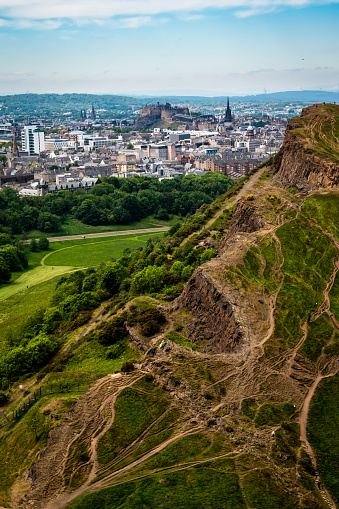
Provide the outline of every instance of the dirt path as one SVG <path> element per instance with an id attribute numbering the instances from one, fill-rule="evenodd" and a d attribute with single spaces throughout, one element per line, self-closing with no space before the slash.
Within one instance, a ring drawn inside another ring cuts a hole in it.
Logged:
<path id="1" fill-rule="evenodd" d="M 189 435 L 194 434 L 204 428 L 200 427 L 196 427 L 191 429 L 174 436 L 169 439 L 150 451 L 140 458 L 111 474 L 110 474 L 103 479 L 97 482 L 92 484 L 90 488 L 96 491 L 103 488 L 110 486 L 112 484 L 112 480 L 131 470 L 160 452 L 169 445 L 178 440 L 184 437 Z"/>
<path id="2" fill-rule="evenodd" d="M 215 214 L 198 232 L 194 232 L 185 238 L 180 245 L 180 247 L 186 244 L 187 241 L 194 235 L 198 235 L 202 231 L 210 227 L 224 212 L 232 207 L 244 196 L 251 186 L 255 184 L 265 170 L 266 172 L 267 170 L 266 166 L 255 173 L 250 179 L 243 187 L 231 202 Z"/>
<path id="3" fill-rule="evenodd" d="M 279 294 L 284 281 L 284 275 L 282 272 L 282 267 L 285 261 L 284 256 L 282 250 L 281 243 L 279 238 L 274 231 L 273 237 L 276 241 L 280 257 L 280 263 L 277 269 L 276 268 L 276 273 L 281 273 L 282 277 L 276 292 L 272 295 L 270 299 L 270 303 L 269 322 L 270 326 L 264 338 L 259 344 L 259 346 L 263 347 L 265 343 L 269 340 L 273 333 L 275 324 L 274 313 L 276 308 L 276 304 L 277 298 Z"/>
<path id="4" fill-rule="evenodd" d="M 149 459 L 156 454 L 160 452 L 166 447 L 172 443 L 188 435 L 196 433 L 203 428 L 197 427 L 181 433 L 169 439 L 154 449 L 145 454 L 145 455 L 126 466 L 108 475 L 104 478 L 90 485 L 96 474 L 94 471 L 94 464 L 91 472 L 86 481 L 81 487 L 71 493 L 66 493 L 53 502 L 47 505 L 45 509 L 60 509 L 64 507 L 73 500 L 86 492 L 98 490 L 112 485 L 113 480 Z M 97 437 L 96 444 L 92 443 L 93 447 L 95 447 L 101 435 L 107 431 L 106 427 Z M 112 425 L 114 418 L 113 414 L 113 420 L 110 418 L 110 426 Z"/>
<path id="5" fill-rule="evenodd" d="M 56 509 L 64 507 L 75 498 L 79 496 L 86 491 L 88 487 L 97 475 L 97 472 L 99 467 L 97 455 L 97 444 L 100 439 L 113 424 L 115 416 L 115 408 L 114 408 L 116 400 L 120 392 L 124 389 L 131 386 L 141 378 L 142 378 L 143 374 L 137 377 L 133 377 L 128 383 L 121 384 L 113 395 L 109 395 L 101 404 L 98 410 L 98 413 L 102 413 L 105 409 L 107 405 L 107 401 L 111 399 L 110 404 L 111 416 L 102 428 L 102 421 L 98 418 L 98 425 L 96 430 L 92 435 L 90 447 L 90 459 L 89 463 L 92 463 L 92 468 L 86 480 L 83 485 L 72 493 L 65 493 L 45 506 L 45 509 Z M 66 466 L 68 455 L 65 453 L 61 468 L 61 472 L 63 472 Z M 97 391 L 101 389 L 106 382 L 105 378 L 103 382 L 98 384 L 96 388 Z M 73 441 L 80 436 L 85 430 L 85 425 L 79 432 Z M 112 376 L 117 377 L 118 374 Z"/>

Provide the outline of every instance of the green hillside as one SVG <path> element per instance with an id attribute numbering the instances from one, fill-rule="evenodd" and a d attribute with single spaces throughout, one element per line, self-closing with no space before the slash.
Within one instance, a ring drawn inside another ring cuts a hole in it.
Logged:
<path id="1" fill-rule="evenodd" d="M 46 267 L 66 267 L 70 258 L 79 270 L 67 272 L 1 301 L 4 329 L 0 359 L 3 412 L 0 418 L 0 505 L 7 508 L 68 509 L 168 508 L 333 509 L 339 505 L 338 432 L 339 312 L 339 230 L 339 189 L 316 189 L 300 192 L 282 185 L 268 164 L 257 169 L 211 203 L 205 204 L 158 239 L 150 234 L 125 239 L 119 249 L 110 239 L 74 241 L 69 247 L 63 244 L 43 257 Z M 114 260 L 104 258 L 114 251 Z"/>

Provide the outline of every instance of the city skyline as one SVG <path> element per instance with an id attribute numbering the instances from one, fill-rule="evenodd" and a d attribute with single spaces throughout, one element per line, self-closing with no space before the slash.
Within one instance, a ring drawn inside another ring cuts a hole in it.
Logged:
<path id="1" fill-rule="evenodd" d="M 188 0 L 168 2 L 156 0 L 148 2 L 141 0 L 109 2 L 105 0 L 95 2 L 72 0 L 58 0 L 50 2 L 20 0 L 0 1 L 0 41 L 7 50 L 3 52 L 0 94 L 57 92 L 84 92 L 91 93 L 168 95 L 240 95 L 289 90 L 313 89 L 339 91 L 338 39 L 336 32 L 339 15 L 339 1 L 280 0 L 275 2 L 263 0 Z"/>

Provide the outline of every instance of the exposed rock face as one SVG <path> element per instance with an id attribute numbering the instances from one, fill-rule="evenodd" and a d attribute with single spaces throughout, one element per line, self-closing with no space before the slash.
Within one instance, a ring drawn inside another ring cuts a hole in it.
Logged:
<path id="1" fill-rule="evenodd" d="M 146 129 L 153 126 L 158 120 L 162 120 L 171 121 L 175 115 L 189 115 L 189 109 L 187 108 L 172 107 L 169 103 L 163 104 L 158 103 L 155 105 L 146 105 L 140 109 L 140 113 L 137 119 L 135 126 L 136 129 Z"/>
<path id="2" fill-rule="evenodd" d="M 223 248 L 228 239 L 237 233 L 241 232 L 246 233 L 252 233 L 260 229 L 263 225 L 263 224 L 257 212 L 256 205 L 251 201 L 243 200 L 238 202 L 233 213 L 231 222 L 228 230 L 227 235 L 222 244 L 221 249 Z"/>
<path id="3" fill-rule="evenodd" d="M 290 120 L 286 130 L 285 138 L 282 148 L 273 160 L 272 169 L 276 171 L 278 180 L 282 183 L 285 188 L 292 187 L 306 191 L 316 188 L 335 187 L 339 185 L 339 144 L 334 132 L 339 112 L 339 105 L 314 105 L 303 110 L 300 118 L 296 117 Z M 328 147 L 328 152 L 323 152 L 322 145 Z"/>
<path id="4" fill-rule="evenodd" d="M 176 300 L 174 305 L 176 308 L 183 307 L 191 311 L 193 315 L 197 320 L 193 325 L 188 327 L 188 331 L 191 341 L 202 341 L 202 347 L 204 351 L 216 353 L 231 352 L 235 351 L 241 344 L 242 336 L 234 315 L 232 306 L 224 297 L 209 281 L 201 272 L 196 271 L 187 283 L 183 292 Z"/>

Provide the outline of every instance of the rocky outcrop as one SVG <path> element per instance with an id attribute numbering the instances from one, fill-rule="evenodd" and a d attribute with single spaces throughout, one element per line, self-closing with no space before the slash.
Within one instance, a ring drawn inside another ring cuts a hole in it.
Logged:
<path id="1" fill-rule="evenodd" d="M 139 130 L 143 129 L 147 129 L 153 126 L 156 122 L 160 120 L 164 120 L 170 122 L 172 121 L 174 116 L 179 115 L 189 115 L 189 108 L 172 107 L 169 103 L 163 104 L 158 103 L 155 105 L 146 105 L 140 109 L 140 113 L 135 124 L 135 128 Z"/>
<path id="2" fill-rule="evenodd" d="M 224 297 L 201 272 L 196 271 L 187 283 L 183 292 L 176 300 L 173 304 L 173 308 L 185 308 L 189 310 L 196 319 L 193 325 L 188 326 L 187 331 L 190 341 L 196 342 L 199 341 L 202 350 L 206 352 L 214 353 L 235 352 L 242 343 L 242 335 L 234 315 L 232 306 Z"/>
<path id="3" fill-rule="evenodd" d="M 335 136 L 335 129 L 339 111 L 339 105 L 315 105 L 304 109 L 300 117 L 296 117 L 290 120 L 286 130 L 284 143 L 280 151 L 274 158 L 272 168 L 277 174 L 277 178 L 285 188 L 294 187 L 301 191 L 308 191 L 312 189 L 328 187 L 332 188 L 339 185 L 339 143 Z"/>
<path id="4" fill-rule="evenodd" d="M 225 238 L 220 247 L 222 249 L 227 241 L 229 239 L 234 235 L 239 232 L 248 233 L 252 233 L 260 229 L 263 225 L 263 223 L 259 215 L 258 216 L 257 208 L 253 202 L 245 199 L 246 200 L 239 201 L 235 207 L 226 237 Z"/>

